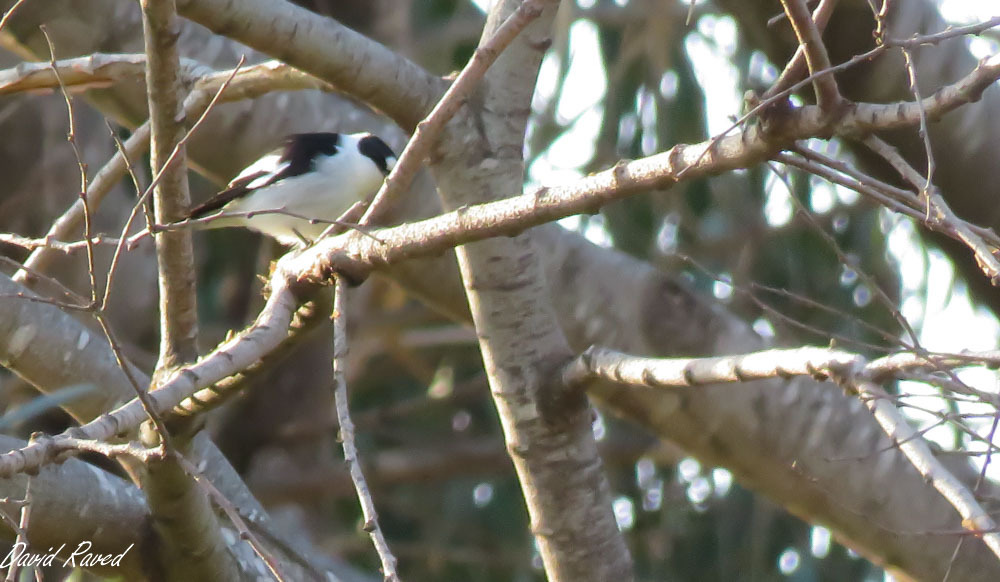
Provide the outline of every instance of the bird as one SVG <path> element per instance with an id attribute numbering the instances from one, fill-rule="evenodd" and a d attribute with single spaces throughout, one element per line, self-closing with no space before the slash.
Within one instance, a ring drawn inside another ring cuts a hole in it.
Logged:
<path id="1" fill-rule="evenodd" d="M 375 194 L 396 163 L 396 154 L 382 139 L 369 133 L 353 133 L 315 132 L 289 135 L 281 147 L 266 154 L 245 168 L 221 191 L 203 203 L 191 209 L 185 219 L 210 219 L 195 224 L 195 228 L 206 229 L 230 227 L 245 227 L 276 239 L 281 244 L 300 248 L 318 240 L 326 228 L 357 202 Z"/>

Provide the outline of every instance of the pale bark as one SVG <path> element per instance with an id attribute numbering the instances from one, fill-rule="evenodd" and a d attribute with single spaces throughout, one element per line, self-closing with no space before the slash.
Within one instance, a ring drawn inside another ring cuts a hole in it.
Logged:
<path id="1" fill-rule="evenodd" d="M 589 403 L 578 395 L 565 395 L 554 371 L 572 354 L 554 313 L 537 250 L 526 233 L 510 238 L 497 238 L 458 247 L 457 255 L 494 400 L 528 508 L 532 529 L 550 581 L 631 580 L 631 558 L 611 511 L 611 491 L 595 444 Z M 492 200 L 522 188 L 524 169 L 522 155 L 525 125 L 539 65 L 559 2 L 545 2 L 541 16 L 529 25 L 485 74 L 482 106 L 470 106 L 449 126 L 432 167 L 446 208 L 453 208 Z M 507 17 L 517 9 L 518 2 L 496 2 L 489 15 L 481 44 L 486 43 Z"/>
<path id="2" fill-rule="evenodd" d="M 185 92 L 183 88 L 177 43 L 179 39 L 179 24 L 174 3 L 170 1 L 155 0 L 142 3 L 144 37 L 147 61 L 146 80 L 150 122 L 150 162 L 152 174 L 160 178 L 153 192 L 155 220 L 159 225 L 181 219 L 191 205 L 187 179 L 186 150 L 181 142 L 186 132 L 183 107 Z M 158 233 L 155 237 L 159 276 L 160 352 L 156 375 L 197 357 L 197 312 L 192 241 L 190 231 Z"/>
<path id="3" fill-rule="evenodd" d="M 19 294 L 30 296 L 30 292 L 5 276 L 0 276 L 0 358 L 0 363 L 25 379 L 44 393 L 56 393 L 62 388 L 83 384 L 93 388 L 88 398 L 68 400 L 63 406 L 82 423 L 97 418 L 96 424 L 104 431 L 97 438 L 106 440 L 118 433 L 121 427 L 137 426 L 146 416 L 134 400 L 126 422 L 100 415 L 133 398 L 134 392 L 126 376 L 118 366 L 104 337 L 53 305 L 20 298 Z M 192 440 L 190 458 L 240 512 L 253 529 L 271 540 L 280 539 L 274 532 L 267 513 L 211 441 L 202 432 Z M 342 566 L 317 557 L 296 548 L 286 540 L 271 549 L 282 558 L 285 571 L 295 574 L 295 579 L 309 579 L 312 573 L 328 570 L 356 578 L 356 574 Z M 244 572 L 256 572 L 260 567 L 260 560 L 237 538 L 228 548 L 236 555 L 238 567 Z M 84 531 L 94 532 L 99 524 L 92 521 L 93 515 L 84 510 L 58 512 L 58 520 L 65 520 Z M 158 560 L 156 568 L 165 573 L 182 565 L 165 553 L 148 558 Z M 76 539 L 69 534 L 76 530 L 63 525 L 41 539 L 66 541 Z M 85 481 L 75 480 L 66 484 L 82 496 L 95 495 Z M 87 473 L 101 486 L 111 477 L 98 469 L 89 466 Z M 133 367 L 132 372 L 142 383 L 147 384 L 149 378 Z M 59 474 L 69 478 L 81 473 L 73 471 Z M 143 519 L 148 519 L 148 508 L 144 508 Z M 66 520 L 67 515 L 73 515 L 76 520 Z M 0 483 L 13 482 L 8 479 L 0 479 Z M 86 508 L 86 503 L 76 507 Z"/>
<path id="4" fill-rule="evenodd" d="M 79 460 L 72 459 L 60 464 L 50 465 L 31 478 L 31 508 L 28 543 L 30 552 L 45 553 L 48 548 L 58 549 L 63 543 L 67 545 L 57 554 L 65 559 L 84 542 L 91 542 L 91 552 L 116 555 L 125 552 L 119 567 L 95 568 L 93 572 L 109 576 L 120 576 L 130 580 L 143 579 L 143 572 L 154 555 L 151 544 L 156 539 L 150 535 L 148 510 L 142 492 L 135 486 Z M 13 478 L 0 480 L 0 497 L 23 500 L 29 475 L 19 475 Z M 22 447 L 26 443 L 13 437 L 0 436 L 0 452 Z M 4 509 L 16 517 L 14 506 L 5 504 Z M 4 526 L 4 537 L 12 536 Z M 65 519 L 70 514 L 75 519 Z"/>

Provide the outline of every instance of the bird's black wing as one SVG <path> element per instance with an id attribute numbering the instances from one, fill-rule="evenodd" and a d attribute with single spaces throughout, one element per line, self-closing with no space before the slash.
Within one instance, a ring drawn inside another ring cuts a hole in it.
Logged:
<path id="1" fill-rule="evenodd" d="M 340 138 L 338 133 L 324 132 L 316 132 L 312 133 L 303 133 L 290 135 L 285 143 L 279 162 L 282 167 L 280 179 L 301 175 L 312 170 L 316 159 L 321 156 L 332 156 L 338 152 Z"/>
<path id="2" fill-rule="evenodd" d="M 219 192 L 201 204 L 191 209 L 187 217 L 189 219 L 196 219 L 203 218 L 216 212 L 222 209 L 225 205 L 234 200 L 242 197 L 256 188 L 247 187 L 252 183 L 270 172 L 264 171 L 260 171 L 239 178 L 235 180 L 225 189 Z M 278 179 L 278 174 L 275 174 L 275 179 Z M 269 180 L 269 184 L 275 180 Z"/>
<path id="3" fill-rule="evenodd" d="M 226 188 L 190 211 L 187 218 L 192 219 L 202 218 L 218 211 L 232 201 L 243 197 L 255 190 L 271 185 L 280 180 L 301 175 L 311 170 L 315 159 L 321 155 L 333 155 L 338 151 L 339 133 L 302 133 L 289 136 L 272 167 L 261 167 L 259 171 L 239 176 Z M 271 153 L 254 163 L 249 169 L 275 153 Z"/>

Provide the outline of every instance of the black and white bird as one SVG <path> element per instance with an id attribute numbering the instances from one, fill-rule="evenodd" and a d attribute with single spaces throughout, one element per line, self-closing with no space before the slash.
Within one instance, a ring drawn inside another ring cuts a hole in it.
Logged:
<path id="1" fill-rule="evenodd" d="M 303 246 L 318 239 L 325 229 L 355 203 L 375 193 L 396 162 L 396 155 L 382 139 L 368 133 L 345 134 L 337 133 L 303 133 L 290 135 L 282 147 L 265 155 L 246 168 L 222 191 L 190 211 L 188 219 L 211 219 L 197 224 L 196 228 L 246 227 L 272 237 L 284 245 Z"/>

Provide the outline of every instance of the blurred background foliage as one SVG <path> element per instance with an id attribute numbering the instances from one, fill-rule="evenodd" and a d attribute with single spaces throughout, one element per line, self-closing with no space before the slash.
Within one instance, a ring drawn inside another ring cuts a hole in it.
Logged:
<path id="1" fill-rule="evenodd" d="M 781 345 L 838 343 L 871 356 L 898 346 L 903 333 L 896 314 L 903 298 L 927 296 L 928 276 L 903 286 L 900 253 L 889 251 L 890 232 L 901 228 L 912 260 L 941 261 L 940 254 L 920 242 L 911 227 L 854 195 L 787 168 L 771 165 L 685 183 L 667 192 L 649 192 L 606 207 L 599 215 L 563 221 L 595 241 L 680 273 Z M 360 446 L 384 528 L 400 563 L 405 580 L 531 581 L 543 578 L 520 491 L 504 448 L 473 332 L 444 319 L 381 278 L 355 289 L 351 304 L 350 392 Z M 711 3 L 697 2 L 688 26 L 688 3 L 675 0 L 583 0 L 564 3 L 543 69 L 526 144 L 529 183 L 555 183 L 716 134 L 737 116 L 744 91 L 765 89 L 781 67 L 750 46 L 738 21 Z M 628 535 L 640 580 L 815 581 L 882 580 L 882 571 L 834 542 L 827 530 L 803 523 L 770 502 L 741 488 L 726 470 L 706 466 L 612 418 L 601 416 L 595 424 L 616 498 L 615 513 Z M 375 572 L 377 567 L 340 454 L 330 399 L 330 330 L 324 326 L 282 365 L 257 380 L 261 385 L 215 415 L 209 422 L 219 444 L 273 513 L 290 528 L 307 528 L 319 546 Z M 298 1 L 302 6 L 331 16 L 442 75 L 461 68 L 474 50 L 484 19 L 482 10 L 467 0 L 382 0 L 370 2 Z M 261 306 L 260 278 L 279 249 L 249 232 L 198 233 L 199 295 L 204 347 L 213 345 L 230 329 L 243 327 Z M 73 189 L 74 163 L 52 143 L 29 141 L 61 153 L 49 163 L 66 175 L 11 182 L 0 203 L 0 227 L 27 235 L 41 235 Z M 134 360 L 149 370 L 156 350 L 155 309 L 147 277 L 124 278 L 114 318 Z M 36 430 L 58 431 L 67 421 L 53 406 L 39 407 L 31 389 L 7 374 L 2 379 L 6 430 L 25 436 Z M 84 139 L 94 141 L 93 168 L 110 154 L 99 116 L 80 106 Z M 46 139 L 60 140 L 65 131 L 57 96 L 20 104 L 50 110 Z M 101 211 L 101 228 L 109 232 L 129 208 L 130 194 L 125 186 Z M 68 263 L 54 272 L 76 289 L 87 288 L 78 264 Z M 0 114 L 5 131 L 27 131 L 16 117 Z M 206 197 L 215 186 L 196 177 L 193 195 Z M 828 154 L 852 159 L 836 142 L 824 145 Z M 2 248 L 7 257 L 23 259 L 18 249 Z M 26 211 L 29 190 L 36 210 Z M 24 415 L 29 404 L 42 414 Z M 870 32 L 868 19 L 855 25 Z"/>

